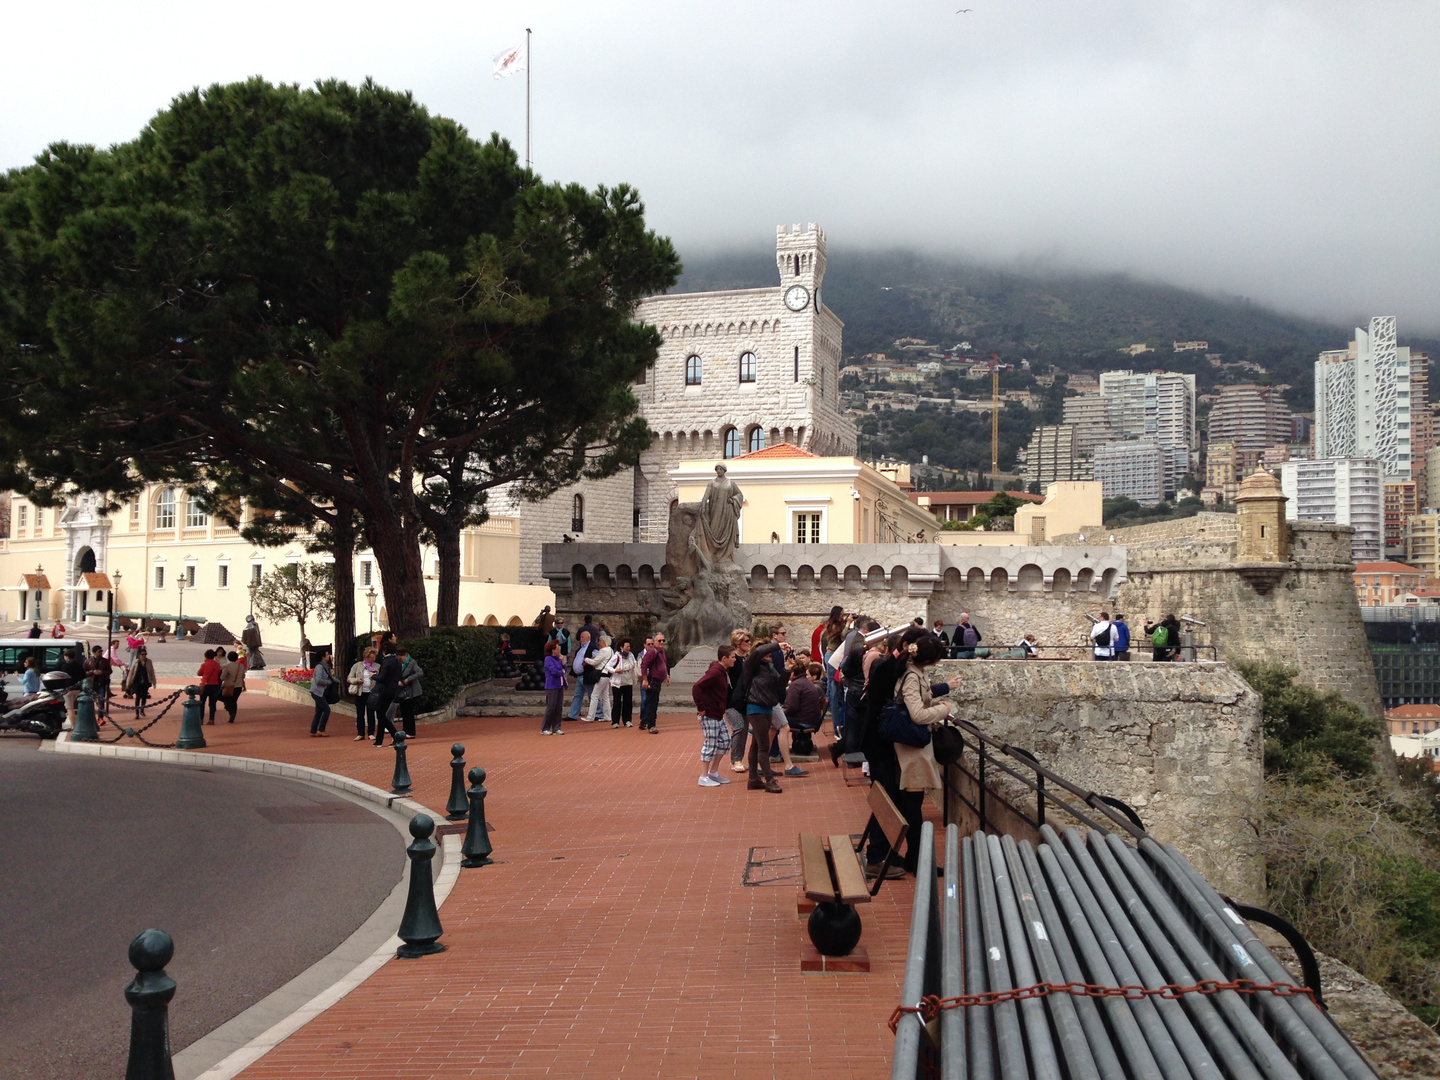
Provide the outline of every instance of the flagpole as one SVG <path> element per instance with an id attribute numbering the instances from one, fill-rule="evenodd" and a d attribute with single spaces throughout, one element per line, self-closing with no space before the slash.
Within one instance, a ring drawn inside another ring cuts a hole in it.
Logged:
<path id="1" fill-rule="evenodd" d="M 531 29 L 526 27 L 526 81 L 527 85 L 526 96 L 526 160 L 527 170 L 532 166 L 531 145 L 531 78 L 530 69 Z"/>

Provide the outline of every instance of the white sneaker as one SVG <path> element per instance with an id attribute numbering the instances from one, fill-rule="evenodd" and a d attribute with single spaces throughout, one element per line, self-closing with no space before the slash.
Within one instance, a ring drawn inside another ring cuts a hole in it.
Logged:
<path id="1" fill-rule="evenodd" d="M 711 787 L 720 786 L 720 782 L 714 777 L 710 775 L 706 775 L 698 777 L 698 786 L 705 787 Z"/>
<path id="2" fill-rule="evenodd" d="M 551 734 L 558 735 L 562 735 L 565 733 L 563 729 L 557 728 Z"/>
<path id="3" fill-rule="evenodd" d="M 708 774 L 709 778 L 719 785 L 725 785 L 731 783 L 731 780 L 717 773 Z"/>
<path id="4" fill-rule="evenodd" d="M 746 763 L 742 762 L 732 764 L 732 771 L 739 773 L 746 772 L 748 767 Z"/>

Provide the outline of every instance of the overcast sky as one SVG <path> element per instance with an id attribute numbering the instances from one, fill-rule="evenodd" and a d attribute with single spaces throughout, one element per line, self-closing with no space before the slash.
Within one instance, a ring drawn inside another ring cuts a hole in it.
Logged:
<path id="1" fill-rule="evenodd" d="M 23 165 L 52 140 L 108 144 L 129 139 L 179 91 L 253 75 L 305 84 L 330 75 L 409 89 L 433 111 L 455 117 L 480 136 L 496 129 L 524 151 L 525 75 L 494 81 L 490 57 L 533 31 L 534 164 L 548 179 L 638 186 L 653 224 L 689 253 L 770 245 L 776 224 L 814 220 L 826 227 L 832 248 L 905 247 L 1002 263 L 1113 270 L 1238 295 L 1339 323 L 1380 312 L 1401 317 L 1401 333 L 1440 333 L 1440 5 L 1431 0 L 963 0 L 732 2 L 483 3 L 260 0 L 241 6 L 33 1 L 8 8 L 0 80 L 0 168 Z"/>

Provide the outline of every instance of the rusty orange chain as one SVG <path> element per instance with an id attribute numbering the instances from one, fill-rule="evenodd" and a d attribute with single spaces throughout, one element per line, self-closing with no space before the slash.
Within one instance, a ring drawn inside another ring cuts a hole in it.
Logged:
<path id="1" fill-rule="evenodd" d="M 935 995 L 926 995 L 917 1005 L 896 1007 L 889 1021 L 890 1030 L 894 1033 L 904 1014 L 918 1014 L 927 1023 L 946 1010 L 976 1006 L 990 1006 L 1006 1002 L 1042 998 L 1057 994 L 1069 994 L 1077 997 L 1100 998 L 1121 997 L 1131 1001 L 1154 997 L 1172 1000 L 1191 993 L 1210 995 L 1225 991 L 1247 994 L 1267 992 L 1280 997 L 1309 996 L 1315 998 L 1311 988 L 1284 982 L 1260 983 L 1253 980 L 1240 979 L 1229 982 L 1202 980 L 1192 985 L 1167 984 L 1154 988 L 1136 985 L 1108 986 L 1079 982 L 1057 983 L 1041 983 L 1026 987 L 941 998 Z"/>

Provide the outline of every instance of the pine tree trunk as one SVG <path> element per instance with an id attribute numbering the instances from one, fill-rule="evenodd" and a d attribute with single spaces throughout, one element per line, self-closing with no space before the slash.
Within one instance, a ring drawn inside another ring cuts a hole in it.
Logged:
<path id="1" fill-rule="evenodd" d="M 335 589 L 333 658 L 335 671 L 347 674 L 353 661 L 353 646 L 355 634 L 355 588 L 353 568 L 356 532 L 353 511 L 346 507 L 337 506 L 335 522 L 332 527 Z"/>
<path id="2" fill-rule="evenodd" d="M 373 512 L 374 507 L 365 514 L 366 532 L 381 577 L 388 626 L 400 640 L 422 638 L 428 635 L 429 625 L 418 530 L 404 525 L 396 512 Z"/>
<path id="3" fill-rule="evenodd" d="M 459 599 L 461 568 L 461 530 L 447 522 L 432 530 L 435 536 L 439 559 L 439 575 L 436 617 L 436 626 L 455 626 L 459 624 Z"/>

